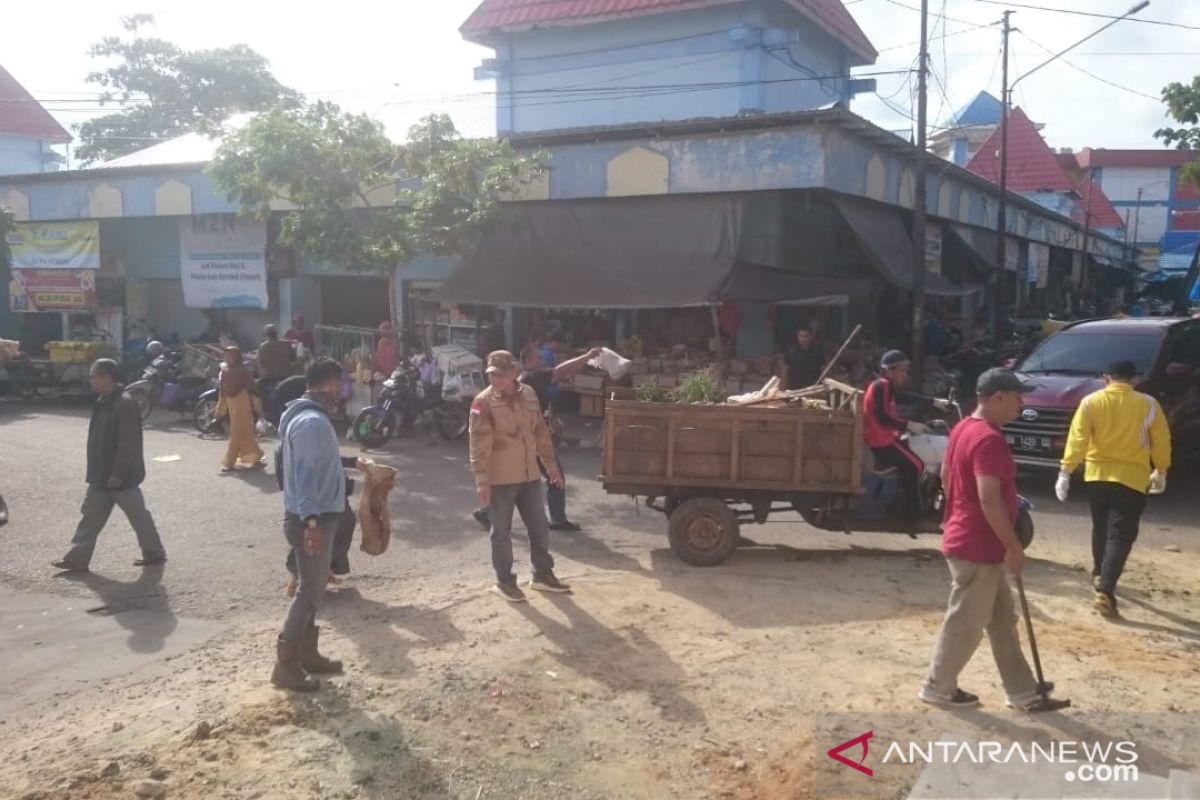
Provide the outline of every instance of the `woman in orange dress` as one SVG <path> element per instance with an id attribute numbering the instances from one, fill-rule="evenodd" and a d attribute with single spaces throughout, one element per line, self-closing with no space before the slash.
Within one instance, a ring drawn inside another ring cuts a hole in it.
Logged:
<path id="1" fill-rule="evenodd" d="M 229 417 L 229 440 L 226 453 L 221 462 L 221 473 L 231 473 L 239 463 L 245 466 L 265 466 L 265 455 L 256 442 L 253 398 L 254 378 L 244 364 L 242 354 L 238 347 L 226 347 L 226 357 L 219 377 L 220 405 L 226 409 Z"/>

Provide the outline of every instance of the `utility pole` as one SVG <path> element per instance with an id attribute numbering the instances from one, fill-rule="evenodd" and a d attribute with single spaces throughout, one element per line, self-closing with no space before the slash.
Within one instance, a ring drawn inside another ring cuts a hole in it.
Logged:
<path id="1" fill-rule="evenodd" d="M 1142 201 L 1143 189 L 1146 187 L 1139 187 L 1137 191 L 1137 197 L 1135 205 L 1135 212 L 1132 239 L 1132 244 L 1135 249 L 1138 245 L 1138 239 L 1140 216 L 1140 210 Z"/>
<path id="2" fill-rule="evenodd" d="M 1009 41 L 1011 32 L 1010 17 L 1014 12 L 1007 10 L 1003 12 L 1002 33 L 1002 87 L 1000 129 L 1000 172 L 999 179 L 1000 193 L 998 207 L 997 275 L 994 285 L 994 295 L 992 299 L 992 337 L 994 346 L 999 348 L 1002 342 L 1004 325 L 1007 313 L 1007 179 L 1009 95 Z"/>
<path id="3" fill-rule="evenodd" d="M 912 332 L 912 365 L 918 384 L 923 375 L 924 355 L 925 290 L 927 209 L 927 188 L 926 184 L 927 162 L 926 142 L 927 110 L 928 22 L 928 0 L 921 0 L 920 45 L 918 75 L 917 121 L 916 139 L 912 243 L 913 249 Z"/>

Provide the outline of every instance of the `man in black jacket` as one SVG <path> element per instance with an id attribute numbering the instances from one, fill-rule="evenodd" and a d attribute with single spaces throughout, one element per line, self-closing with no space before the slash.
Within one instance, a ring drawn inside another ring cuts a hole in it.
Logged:
<path id="1" fill-rule="evenodd" d="M 134 566 L 148 566 L 165 562 L 166 555 L 152 516 L 146 508 L 140 486 L 146 475 L 143 453 L 141 417 L 136 403 L 125 393 L 119 382 L 120 371 L 117 363 L 110 359 L 99 359 L 92 365 L 90 376 L 92 388 L 98 395 L 90 420 L 87 448 L 87 490 L 81 510 L 82 518 L 73 537 L 70 552 L 51 566 L 70 572 L 87 572 L 95 548 L 95 544 L 115 505 L 120 507 L 127 517 L 136 534 L 142 557 L 134 562 Z"/>

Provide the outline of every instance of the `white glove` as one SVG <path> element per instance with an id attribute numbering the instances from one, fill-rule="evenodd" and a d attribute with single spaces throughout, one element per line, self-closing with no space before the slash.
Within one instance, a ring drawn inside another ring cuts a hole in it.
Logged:
<path id="1" fill-rule="evenodd" d="M 907 424 L 907 429 L 911 434 L 918 435 L 926 434 L 929 430 L 928 426 L 919 422 L 909 421 Z"/>
<path id="2" fill-rule="evenodd" d="M 1160 495 L 1165 492 L 1167 483 L 1167 477 L 1165 472 L 1161 472 L 1156 469 L 1150 474 L 1149 489 L 1149 494 L 1154 495 Z"/>
<path id="3" fill-rule="evenodd" d="M 1058 478 L 1055 485 L 1055 493 L 1057 498 L 1060 502 L 1064 502 L 1068 499 L 1070 488 L 1071 475 L 1065 471 L 1060 471 Z"/>
<path id="4" fill-rule="evenodd" d="M 933 405 L 938 409 L 944 411 L 949 410 L 951 406 L 950 400 L 941 398 L 933 399 Z"/>

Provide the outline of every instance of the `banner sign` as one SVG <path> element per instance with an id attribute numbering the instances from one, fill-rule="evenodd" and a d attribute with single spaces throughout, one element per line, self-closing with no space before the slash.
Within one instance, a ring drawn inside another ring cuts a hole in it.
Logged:
<path id="1" fill-rule="evenodd" d="M 66 270 L 54 269 L 40 270 L 12 269 L 9 286 L 10 308 L 17 312 L 68 311 L 94 308 L 96 304 L 95 281 L 95 270 Z"/>
<path id="2" fill-rule="evenodd" d="M 1028 246 L 1029 250 L 1028 275 L 1029 283 L 1035 284 L 1036 288 L 1042 289 L 1047 287 L 1048 283 L 1050 255 L 1049 246 L 1041 243 L 1030 242 Z"/>
<path id="3" fill-rule="evenodd" d="M 11 249 L 13 269 L 40 270 L 97 270 L 101 267 L 99 221 L 76 222 L 17 223 L 14 230 L 7 235 L 6 240 Z"/>
<path id="4" fill-rule="evenodd" d="M 211 214 L 180 219 L 181 275 L 186 306 L 192 308 L 237 308 L 266 309 L 268 305 L 266 266 L 267 227 L 265 222 L 229 214 Z"/>
<path id="5" fill-rule="evenodd" d="M 935 223 L 928 223 L 926 228 L 925 245 L 925 267 L 928 272 L 941 274 L 942 270 L 943 240 L 943 227 Z"/>

